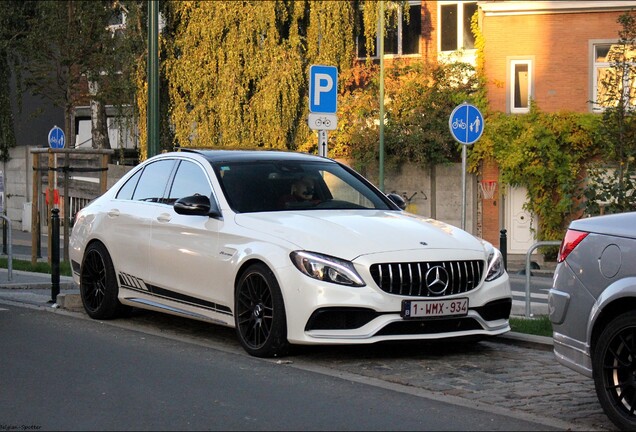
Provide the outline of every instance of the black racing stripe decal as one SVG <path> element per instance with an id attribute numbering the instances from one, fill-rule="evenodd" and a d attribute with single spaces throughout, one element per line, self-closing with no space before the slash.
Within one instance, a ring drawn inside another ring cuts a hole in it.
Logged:
<path id="1" fill-rule="evenodd" d="M 199 307 L 223 314 L 232 315 L 230 308 L 226 306 L 212 302 L 199 299 L 195 297 L 176 292 L 163 288 L 152 285 L 148 285 L 142 280 L 136 277 L 123 273 L 119 274 L 120 285 L 125 288 L 151 295 L 155 297 L 166 299 L 180 303 Z"/>

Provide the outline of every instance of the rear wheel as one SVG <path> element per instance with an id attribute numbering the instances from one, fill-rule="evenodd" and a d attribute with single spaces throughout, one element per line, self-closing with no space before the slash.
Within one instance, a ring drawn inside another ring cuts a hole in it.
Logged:
<path id="1" fill-rule="evenodd" d="M 592 355 L 594 380 L 598 399 L 606 414 L 618 427 L 624 430 L 636 430 L 636 312 L 629 312 L 618 316 L 610 322 L 602 332 Z"/>
<path id="2" fill-rule="evenodd" d="M 113 264 L 108 252 L 103 244 L 97 242 L 89 245 L 86 249 L 81 267 L 80 282 L 80 293 L 83 305 L 87 313 L 91 318 L 98 319 L 112 319 L 121 315 L 127 308 L 120 303 L 118 299 L 118 286 L 115 272 Z"/>
<path id="3" fill-rule="evenodd" d="M 245 271 L 238 281 L 235 292 L 235 322 L 238 337 L 245 350 L 251 355 L 259 357 L 267 357 L 278 356 L 287 354 L 289 347 L 287 336 L 286 315 L 282 295 L 276 278 L 269 268 L 263 264 L 254 264 Z"/>

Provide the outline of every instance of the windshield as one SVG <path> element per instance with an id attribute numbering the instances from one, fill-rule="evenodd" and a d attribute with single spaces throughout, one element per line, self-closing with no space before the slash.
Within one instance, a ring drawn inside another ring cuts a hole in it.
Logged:
<path id="1" fill-rule="evenodd" d="M 324 162 L 278 161 L 262 161 L 242 162 L 220 162 L 213 165 L 216 174 L 231 208 L 239 213 L 250 212 L 323 209 L 393 209 L 387 199 L 378 191 L 370 186 L 360 177 L 336 163 Z"/>

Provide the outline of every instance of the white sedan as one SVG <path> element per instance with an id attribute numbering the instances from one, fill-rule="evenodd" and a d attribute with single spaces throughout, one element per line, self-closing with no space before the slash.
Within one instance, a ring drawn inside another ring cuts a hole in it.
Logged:
<path id="1" fill-rule="evenodd" d="M 499 251 L 490 244 L 452 226 L 401 211 L 399 196 L 387 196 L 352 169 L 331 159 L 305 154 L 274 151 L 205 151 L 184 150 L 155 156 L 132 170 L 103 195 L 78 212 L 70 241 L 70 261 L 86 312 L 95 319 L 113 319 L 132 307 L 150 309 L 234 327 L 244 349 L 253 356 L 283 356 L 292 344 L 355 344 L 394 340 L 412 340 L 495 336 L 510 331 L 511 290 Z"/>

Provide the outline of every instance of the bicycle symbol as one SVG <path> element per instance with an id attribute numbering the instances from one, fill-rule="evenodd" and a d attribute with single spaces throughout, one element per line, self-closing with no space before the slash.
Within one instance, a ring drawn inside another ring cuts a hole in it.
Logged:
<path id="1" fill-rule="evenodd" d="M 466 123 L 462 120 L 464 119 L 455 119 L 453 123 L 452 124 L 452 128 L 455 129 L 459 128 L 464 129 L 466 129 Z"/>
<path id="2" fill-rule="evenodd" d="M 328 118 L 317 118 L 315 122 L 316 127 L 322 127 L 320 126 L 330 127 L 331 125 L 331 120 Z"/>

